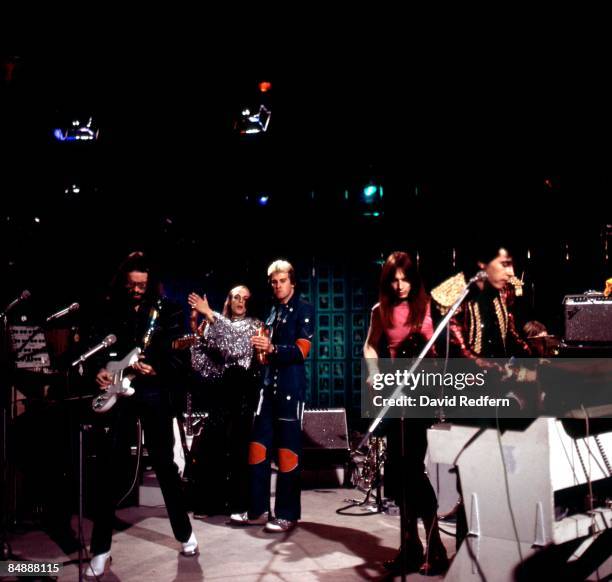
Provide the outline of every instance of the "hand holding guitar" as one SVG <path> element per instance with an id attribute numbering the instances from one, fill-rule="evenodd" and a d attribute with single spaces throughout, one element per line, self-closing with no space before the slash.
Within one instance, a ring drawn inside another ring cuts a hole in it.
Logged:
<path id="1" fill-rule="evenodd" d="M 131 396 L 134 392 L 134 388 L 131 387 L 130 381 L 133 377 L 133 373 L 141 355 L 141 350 L 137 347 L 128 354 L 120 361 L 109 361 L 106 366 L 99 371 L 96 377 L 96 381 L 98 385 L 103 392 L 97 396 L 92 401 L 92 409 L 97 413 L 103 413 L 110 409 L 115 403 L 118 396 Z M 140 363 L 140 364 L 148 367 L 148 365 Z"/>
<path id="2" fill-rule="evenodd" d="M 110 360 L 105 367 L 99 371 L 96 377 L 96 382 L 104 392 L 93 399 L 91 406 L 95 413 L 104 413 L 113 407 L 118 397 L 132 396 L 136 390 L 130 385 L 135 374 L 146 376 L 156 375 L 156 371 L 151 365 L 144 363 L 144 352 L 150 343 L 152 335 L 156 328 L 162 306 L 161 299 L 150 309 L 148 326 L 142 341 L 142 346 L 138 346 L 133 349 L 121 360 Z"/>
<path id="3" fill-rule="evenodd" d="M 274 351 L 274 347 L 269 337 L 265 336 L 260 336 L 256 335 L 251 338 L 251 343 L 253 347 L 266 353 L 271 353 Z"/>
<path id="4" fill-rule="evenodd" d="M 105 389 L 113 383 L 113 377 L 112 373 L 107 370 L 108 369 L 102 368 L 96 376 L 96 381 L 98 385 L 101 389 Z"/>
<path id="5" fill-rule="evenodd" d="M 152 366 L 143 362 L 145 356 L 141 354 L 138 361 L 132 365 L 132 369 L 138 374 L 152 376 L 156 375 L 156 372 Z"/>

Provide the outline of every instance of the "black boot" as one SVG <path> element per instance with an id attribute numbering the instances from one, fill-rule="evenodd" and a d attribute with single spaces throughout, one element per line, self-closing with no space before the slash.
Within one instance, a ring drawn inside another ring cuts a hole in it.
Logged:
<path id="1" fill-rule="evenodd" d="M 399 575 L 403 573 L 408 574 L 418 572 L 422 566 L 424 561 L 423 549 L 422 546 L 411 545 L 413 546 L 407 546 L 405 550 L 406 554 L 404 563 L 401 548 L 393 560 L 385 561 L 382 566 L 393 575 Z"/>
<path id="2" fill-rule="evenodd" d="M 408 529 L 405 533 L 402 546 L 393 560 L 388 561 L 383 564 L 386 570 L 395 575 L 400 575 L 402 571 L 406 574 L 417 572 L 424 562 L 423 546 L 418 534 L 417 523 L 417 519 L 408 519 Z M 406 556 L 402 556 L 402 549 L 405 555 Z"/>
<path id="3" fill-rule="evenodd" d="M 427 549 L 426 558 L 419 571 L 420 574 L 430 576 L 440 575 L 444 573 L 448 570 L 449 564 L 447 553 L 440 536 L 437 516 L 434 514 L 430 516 L 423 516 L 423 521 L 425 528 L 427 539 Z"/>

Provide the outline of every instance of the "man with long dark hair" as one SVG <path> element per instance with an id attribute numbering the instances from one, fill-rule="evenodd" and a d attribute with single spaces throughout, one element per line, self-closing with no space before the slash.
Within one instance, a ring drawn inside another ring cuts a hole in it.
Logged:
<path id="1" fill-rule="evenodd" d="M 401 533 L 401 549 L 396 559 L 384 565 L 394 573 L 419 571 L 423 574 L 434 575 L 443 573 L 448 567 L 447 553 L 440 537 L 437 521 L 437 498 L 425 470 L 424 460 L 427 448 L 426 430 L 432 421 L 414 418 L 389 421 L 387 433 L 388 449 L 388 459 L 385 465 L 385 494 L 395 499 L 402 510 L 404 529 Z M 384 263 L 380 277 L 379 302 L 373 307 L 368 335 L 363 349 L 370 378 L 378 371 L 378 358 L 387 353 L 393 359 L 415 356 L 434 333 L 429 296 L 425 290 L 416 265 L 408 253 L 398 251 L 391 254 Z M 427 539 L 427 552 L 423 552 L 423 545 L 419 537 L 417 525 L 419 517 L 423 521 Z"/>
<path id="2" fill-rule="evenodd" d="M 130 253 L 120 267 L 111 284 L 110 292 L 103 304 L 95 334 L 97 340 L 112 332 L 118 338 L 112 350 L 121 358 L 137 347 L 144 348 L 144 352 L 128 371 L 133 376 L 132 385 L 135 391 L 132 396 L 119 398 L 116 404 L 107 412 L 100 416 L 101 424 L 97 433 L 97 496 L 91 544 L 92 559 L 85 575 L 98 577 L 103 574 L 110 552 L 115 507 L 124 491 L 119 491 L 118 476 L 114 468 L 118 466 L 120 458 L 129 457 L 130 447 L 129 431 L 135 426 L 135 418 L 140 418 L 145 436 L 145 443 L 162 492 L 175 538 L 181 543 L 181 554 L 189 556 L 197 555 L 198 547 L 183 500 L 178 469 L 173 460 L 173 439 L 172 416 L 169 404 L 169 392 L 180 376 L 181 364 L 179 356 L 171 351 L 172 340 L 180 335 L 182 312 L 163 297 L 161 286 L 154 270 L 142 252 Z M 101 390 L 108 390 L 113 382 L 113 376 L 105 366 L 100 367 L 104 360 L 96 359 L 90 365 L 96 375 L 96 381 Z"/>

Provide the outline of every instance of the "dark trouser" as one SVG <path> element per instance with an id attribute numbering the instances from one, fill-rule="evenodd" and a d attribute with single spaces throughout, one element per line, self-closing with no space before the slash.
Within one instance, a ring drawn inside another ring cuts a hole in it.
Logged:
<path id="1" fill-rule="evenodd" d="M 134 431 L 135 415 L 140 417 L 145 436 L 145 441 L 150 460 L 157 477 L 168 513 L 175 538 L 181 542 L 188 541 L 192 530 L 184 502 L 178 469 L 173 460 L 173 436 L 172 417 L 168 406 L 158 393 L 137 399 L 137 396 L 120 400 L 113 409 L 104 415 L 102 422 L 111 427 L 107 433 L 102 426 L 97 427 L 96 435 L 97 473 L 98 478 L 96 483 L 97 499 L 91 545 L 91 553 L 96 555 L 110 550 L 115 506 L 126 490 L 119 485 L 117 469 L 125 466 L 122 461 L 129 457 L 130 431 Z M 106 415 L 112 415 L 107 422 Z"/>
<path id="2" fill-rule="evenodd" d="M 295 521 L 301 518 L 301 481 L 301 466 L 300 462 L 302 443 L 301 419 L 298 414 L 298 401 L 292 400 L 292 407 L 278 405 L 284 403 L 270 392 L 266 391 L 263 400 L 260 412 L 255 418 L 249 453 L 249 460 L 251 480 L 251 492 L 249 514 L 252 518 L 270 510 L 270 496 L 271 462 L 275 449 L 277 453 L 279 471 L 277 476 L 275 508 L 275 518 Z M 287 415 L 286 407 L 296 411 Z"/>
<path id="3" fill-rule="evenodd" d="M 13 436 L 14 450 L 8 450 L 14 457 L 15 464 L 24 474 L 24 487 L 19 492 L 25 500 L 29 501 L 34 517 L 36 507 L 42 507 L 42 526 L 52 538 L 59 542 L 62 537 L 74 536 L 71 526 L 72 509 L 78 496 L 72 472 L 75 466 L 72 457 L 74 443 L 70 431 L 75 429 L 67 403 L 54 403 L 34 399 L 27 402 L 28 406 L 26 412 L 15 419 Z"/>
<path id="4" fill-rule="evenodd" d="M 402 464 L 401 451 L 401 420 L 392 419 L 388 434 L 388 453 L 389 459 L 385 468 L 385 495 L 394 497 L 398 505 L 402 508 L 401 482 L 403 477 L 405 506 L 404 510 L 406 529 L 403 542 L 418 552 L 422 547 L 418 536 L 417 523 L 418 517 L 423 520 L 427 536 L 432 549 L 442 551 L 443 547 L 439 535 L 437 523 L 437 500 L 435 492 L 425 471 L 424 461 L 427 448 L 427 428 L 431 425 L 431 421 L 426 419 L 404 419 L 404 456 Z"/>
<path id="5" fill-rule="evenodd" d="M 207 410 L 209 416 L 204 422 L 202 433 L 198 439 L 196 449 L 192 449 L 196 462 L 194 466 L 193 512 L 210 515 L 247 512 L 249 500 L 249 477 L 248 454 L 253 422 L 255 388 L 253 374 L 248 370 L 230 368 L 219 383 L 209 383 L 203 386 L 203 390 L 214 391 L 216 398 L 209 397 L 207 402 L 199 397 L 195 399 L 198 407 Z"/>
<path id="6" fill-rule="evenodd" d="M 228 421 L 228 428 L 229 456 L 230 464 L 228 468 L 229 486 L 229 507 L 231 513 L 240 513 L 247 511 L 249 502 L 249 482 L 250 474 L 248 462 L 249 440 L 253 422 L 252 414 L 245 414 L 231 415 Z"/>

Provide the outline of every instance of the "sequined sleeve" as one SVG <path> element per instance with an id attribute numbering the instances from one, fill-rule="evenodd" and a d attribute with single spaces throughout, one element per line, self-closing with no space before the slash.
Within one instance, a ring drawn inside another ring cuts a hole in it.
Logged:
<path id="1" fill-rule="evenodd" d="M 253 353 L 253 349 L 250 340 L 262 323 L 252 318 L 246 318 L 239 320 L 233 321 L 214 311 L 215 322 L 207 326 L 200 343 L 192 348 L 192 361 L 193 367 L 206 377 L 220 377 L 225 369 L 234 366 L 242 367 L 246 369 L 250 367 Z"/>
<path id="2" fill-rule="evenodd" d="M 215 322 L 207 327 L 207 338 L 209 343 L 213 344 L 226 361 L 247 367 L 250 365 L 253 349 L 250 341 L 252 336 L 255 335 L 257 328 L 256 320 L 249 318 L 245 318 L 241 320 L 232 321 L 220 314 L 215 313 Z"/>

